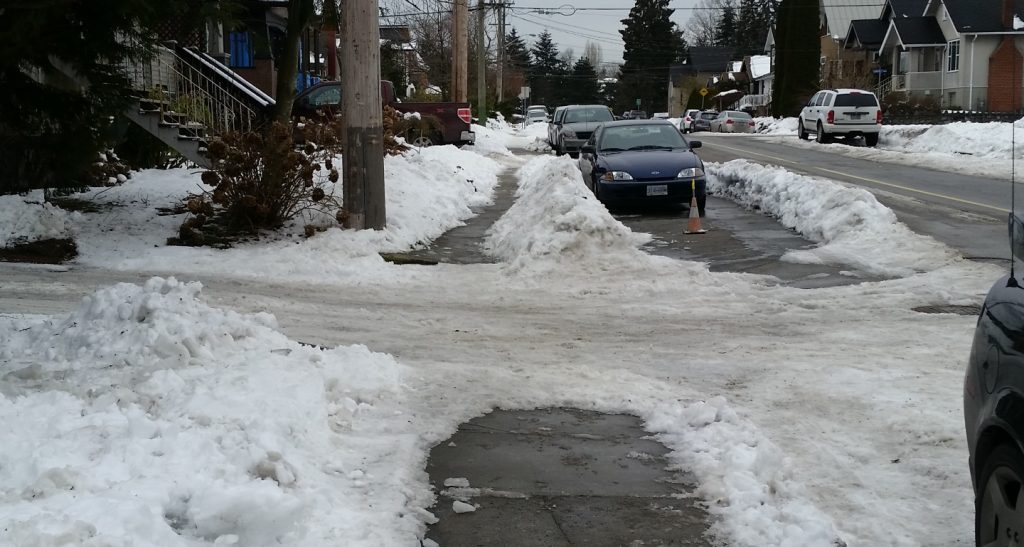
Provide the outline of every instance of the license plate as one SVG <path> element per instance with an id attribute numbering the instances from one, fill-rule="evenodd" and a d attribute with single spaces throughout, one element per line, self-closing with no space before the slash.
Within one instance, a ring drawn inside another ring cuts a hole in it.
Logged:
<path id="1" fill-rule="evenodd" d="M 668 195 L 668 189 L 667 185 L 650 185 L 646 187 L 646 196 L 663 196 Z"/>
<path id="2" fill-rule="evenodd" d="M 866 113 L 851 113 L 847 116 L 853 119 L 858 119 L 862 118 L 865 114 Z"/>

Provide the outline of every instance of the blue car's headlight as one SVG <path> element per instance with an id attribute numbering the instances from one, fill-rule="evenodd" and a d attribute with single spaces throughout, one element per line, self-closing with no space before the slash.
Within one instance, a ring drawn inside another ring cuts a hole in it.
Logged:
<path id="1" fill-rule="evenodd" d="M 691 168 L 686 168 L 680 171 L 676 178 L 693 178 L 704 177 L 704 172 L 702 168 L 698 167 L 693 167 Z"/>
<path id="2" fill-rule="evenodd" d="M 632 176 L 627 172 L 618 171 L 610 171 L 602 174 L 602 180 L 609 181 L 630 181 L 634 180 Z"/>

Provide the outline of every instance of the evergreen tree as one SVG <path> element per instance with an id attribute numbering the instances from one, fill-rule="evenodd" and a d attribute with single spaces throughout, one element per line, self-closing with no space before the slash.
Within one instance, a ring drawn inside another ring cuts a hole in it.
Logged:
<path id="1" fill-rule="evenodd" d="M 728 5 L 723 8 L 722 13 L 718 21 L 716 29 L 715 44 L 718 46 L 731 46 L 736 45 L 737 27 L 736 13 L 733 6 Z"/>
<path id="2" fill-rule="evenodd" d="M 514 71 L 528 72 L 532 65 L 532 60 L 530 52 L 521 36 L 519 36 L 514 26 L 506 36 L 505 43 L 505 50 L 507 66 Z"/>
<path id="3" fill-rule="evenodd" d="M 668 8 L 669 0 L 636 0 L 635 6 L 631 10 L 627 19 L 622 20 L 625 28 L 619 31 L 624 41 L 624 62 L 620 69 L 618 87 L 616 94 L 616 110 L 626 110 L 636 108 L 636 100 L 640 99 L 640 108 L 650 112 L 667 110 L 669 67 L 683 58 L 686 53 L 686 45 L 681 32 L 670 18 L 675 10 Z"/>
<path id="4" fill-rule="evenodd" d="M 595 69 L 587 57 L 582 57 L 573 66 L 566 90 L 571 102 L 582 104 L 590 104 L 597 103 L 601 101 L 598 84 L 598 77 Z"/>
<path id="5" fill-rule="evenodd" d="M 47 2 L 5 2 L 0 10 L 0 79 L 4 86 L 0 97 L 0 194 L 24 191 L 31 188 L 53 188 L 81 186 L 86 179 L 85 172 L 96 161 L 100 150 L 109 144 L 109 120 L 124 111 L 130 100 L 127 78 L 121 67 L 127 60 L 146 57 L 156 43 L 156 26 L 187 8 L 195 18 L 187 20 L 197 26 L 201 21 L 200 4 L 146 0 L 107 0 L 99 9 L 94 2 L 78 0 L 55 0 Z"/>
<path id="6" fill-rule="evenodd" d="M 568 68 L 560 58 L 560 53 L 558 48 L 552 40 L 550 32 L 546 30 L 540 34 L 531 51 L 533 58 L 530 74 L 531 92 L 531 100 L 537 104 L 564 104 L 564 97 L 563 77 L 568 72 Z"/>
<path id="7" fill-rule="evenodd" d="M 816 32 L 806 32 L 810 28 L 815 28 L 819 23 L 819 0 L 782 0 L 778 8 L 775 36 L 776 40 L 776 56 L 772 103 L 773 116 L 796 116 L 805 102 L 820 85 L 819 59 L 820 55 L 820 42 Z"/>
<path id="8" fill-rule="evenodd" d="M 737 19 L 734 43 L 740 56 L 755 55 L 761 53 L 764 41 L 759 27 L 763 24 L 760 20 L 756 0 L 741 0 Z"/>

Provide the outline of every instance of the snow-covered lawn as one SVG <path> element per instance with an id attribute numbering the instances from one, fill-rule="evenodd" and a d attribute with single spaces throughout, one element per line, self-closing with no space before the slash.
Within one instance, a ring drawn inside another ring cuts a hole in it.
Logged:
<path id="1" fill-rule="evenodd" d="M 271 238 L 226 250 L 163 247 L 181 219 L 155 213 L 196 187 L 198 176 L 182 171 L 140 173 L 97 199 L 136 205 L 75 218 L 82 255 L 62 283 L 67 294 L 88 293 L 66 316 L 0 315 L 0 450 L 0 545 L 266 546 L 415 545 L 433 519 L 425 465 L 428 451 L 465 421 L 490 409 L 566 406 L 639 415 L 650 432 L 671 449 L 670 463 L 693 474 L 714 521 L 712 531 L 721 544 L 817 546 L 927 546 L 967 544 L 972 536 L 972 500 L 961 416 L 961 382 L 975 318 L 912 312 L 918 305 L 977 304 L 1000 268 L 958 260 L 950 250 L 901 226 L 876 200 L 837 184 L 742 162 L 711 166 L 716 186 L 741 203 L 756 204 L 822 245 L 791 258 L 836 261 L 902 278 L 815 291 L 788 288 L 756 275 L 713 273 L 703 264 L 650 256 L 638 250 L 646 235 L 632 233 L 595 201 L 569 158 L 537 157 L 520 166 L 516 204 L 491 228 L 484 247 L 503 262 L 493 265 L 397 266 L 380 260 L 377 251 L 409 248 L 457 225 L 491 197 L 498 170 L 523 163 L 498 147 L 535 142 L 537 135 L 497 127 L 486 157 L 446 146 L 388 161 L 389 230 L 374 234 L 330 230 L 310 238 Z M 1 266 L 0 304 L 49 289 L 31 275 Z M 89 280 L 107 270 L 161 272 L 165 277 L 93 290 Z M 172 279 L 209 278 L 209 288 Z"/>
<path id="2" fill-rule="evenodd" d="M 1019 141 L 1024 140 L 1024 119 L 1011 123 L 996 122 L 982 123 L 957 122 L 943 125 L 883 125 L 877 148 L 850 146 L 840 142 L 823 145 L 810 141 L 797 140 L 797 118 L 756 118 L 758 133 L 773 136 L 775 141 L 792 146 L 807 148 L 827 147 L 828 151 L 853 157 L 906 165 L 919 165 L 942 171 L 1000 179 L 1009 179 L 1011 171 L 1011 155 L 1018 160 L 1024 159 L 1024 149 Z"/>

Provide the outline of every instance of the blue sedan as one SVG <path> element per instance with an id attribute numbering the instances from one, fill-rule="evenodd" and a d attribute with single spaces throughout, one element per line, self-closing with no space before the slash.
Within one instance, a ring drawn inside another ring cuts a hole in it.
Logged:
<path id="1" fill-rule="evenodd" d="M 706 184 L 703 162 L 692 150 L 701 147 L 700 141 L 687 141 L 675 126 L 664 120 L 626 120 L 606 123 L 599 127 L 581 149 L 579 166 L 587 185 L 603 204 L 633 204 L 660 202 L 689 204 L 695 189 L 700 216 L 705 216 Z"/>

